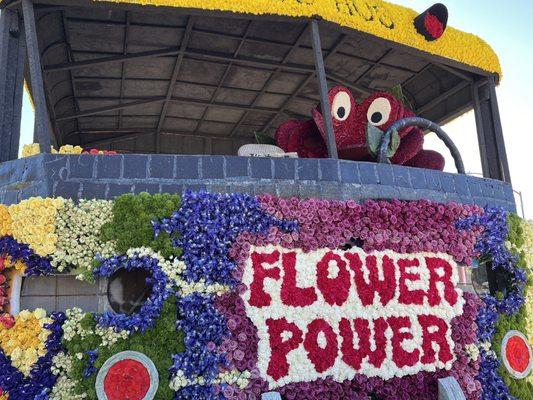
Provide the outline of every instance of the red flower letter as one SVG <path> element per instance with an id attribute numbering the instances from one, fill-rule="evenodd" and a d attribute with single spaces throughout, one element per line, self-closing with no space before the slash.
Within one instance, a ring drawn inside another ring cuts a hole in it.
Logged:
<path id="1" fill-rule="evenodd" d="M 387 328 L 387 322 L 382 318 L 374 320 L 374 338 L 376 350 L 371 351 L 370 344 L 370 340 L 371 332 L 369 326 L 369 321 L 365 319 L 359 318 L 354 319 L 355 332 L 359 342 L 356 349 L 354 345 L 354 333 L 349 319 L 343 318 L 339 324 L 340 334 L 342 338 L 341 350 L 342 352 L 342 360 L 357 371 L 361 368 L 362 361 L 368 356 L 371 364 L 378 368 L 381 366 L 386 356 L 386 341 L 385 332 Z"/>
<path id="2" fill-rule="evenodd" d="M 345 303 L 349 295 L 350 283 L 350 274 L 346 268 L 346 263 L 339 255 L 328 251 L 317 265 L 317 286 L 323 295 L 326 302 L 331 305 L 336 305 L 340 306 Z M 329 277 L 329 265 L 331 261 L 335 262 L 338 269 L 338 273 L 336 277 Z"/>
<path id="3" fill-rule="evenodd" d="M 440 305 L 441 299 L 436 283 L 439 281 L 444 284 L 444 297 L 451 306 L 455 305 L 458 299 L 458 295 L 452 282 L 452 266 L 445 260 L 439 258 L 425 257 L 426 264 L 430 272 L 430 284 L 428 292 L 428 301 L 430 306 Z M 437 269 L 441 269 L 443 274 L 442 276 L 437 273 Z"/>
<path id="4" fill-rule="evenodd" d="M 314 365 L 317 372 L 322 373 L 333 366 L 337 357 L 338 349 L 337 337 L 331 326 L 323 319 L 317 319 L 308 324 L 308 331 L 305 337 L 304 343 L 304 347 L 307 351 L 308 357 Z M 320 332 L 323 332 L 326 342 L 325 347 L 322 347 L 318 342 L 318 336 Z"/>
<path id="5" fill-rule="evenodd" d="M 265 321 L 268 328 L 269 337 L 269 341 L 271 349 L 271 356 L 268 367 L 267 372 L 274 380 L 278 380 L 288 374 L 289 369 L 289 365 L 287 361 L 287 354 L 298 347 L 302 341 L 303 332 L 299 329 L 297 325 L 293 323 L 290 323 L 284 318 L 274 320 L 270 318 Z M 291 337 L 284 341 L 282 337 L 282 332 L 287 332 L 291 333 Z"/>
<path id="6" fill-rule="evenodd" d="M 420 361 L 425 364 L 431 364 L 435 362 L 435 351 L 433 347 L 433 343 L 437 344 L 439 348 L 438 353 L 439 360 L 444 363 L 450 361 L 453 357 L 447 340 L 446 339 L 446 335 L 448 327 L 445 321 L 433 315 L 418 315 L 418 321 L 422 328 L 423 335 L 423 341 L 422 343 L 423 355 Z M 431 332 L 429 330 L 430 327 L 438 328 Z"/>
<path id="7" fill-rule="evenodd" d="M 380 281 L 377 266 L 377 261 L 375 256 L 367 256 L 365 261 L 369 274 L 369 282 L 365 280 L 362 268 L 362 262 L 358 253 L 346 253 L 345 256 L 349 261 L 350 268 L 355 272 L 355 282 L 358 294 L 363 306 L 373 305 L 375 293 L 379 293 L 380 301 L 384 307 L 394 296 L 396 288 L 395 269 L 393 262 L 389 257 L 384 256 L 382 260 L 383 274 L 384 279 Z"/>
<path id="8" fill-rule="evenodd" d="M 408 305 L 416 304 L 417 305 L 422 305 L 426 294 L 424 290 L 418 289 L 410 291 L 406 284 L 406 281 L 415 282 L 421 280 L 419 273 L 413 272 L 408 272 L 406 268 L 414 267 L 418 267 L 420 264 L 418 259 L 399 259 L 398 264 L 400 272 L 399 283 L 399 302 Z"/>
<path id="9" fill-rule="evenodd" d="M 254 275 L 250 288 L 250 298 L 249 303 L 251 306 L 260 307 L 269 306 L 271 302 L 271 296 L 264 291 L 264 282 L 265 278 L 280 279 L 280 271 L 278 267 L 267 269 L 263 268 L 263 263 L 273 264 L 279 260 L 279 252 L 276 250 L 269 254 L 263 253 L 258 253 L 254 252 L 251 256 Z"/>
<path id="10" fill-rule="evenodd" d="M 284 271 L 283 282 L 281 288 L 281 300 L 285 305 L 298 307 L 309 306 L 317 300 L 317 295 L 314 288 L 310 287 L 306 288 L 301 288 L 297 287 L 296 278 L 297 271 L 296 270 L 296 252 L 290 252 L 282 255 L 282 263 Z"/>
<path id="11" fill-rule="evenodd" d="M 415 365 L 419 359 L 420 353 L 419 349 L 415 349 L 411 353 L 403 349 L 402 344 L 404 340 L 408 340 L 413 338 L 413 336 L 409 331 L 411 327 L 411 321 L 409 317 L 389 317 L 387 321 L 393 332 L 392 340 L 393 360 L 398 368 Z M 406 328 L 408 329 L 401 329 Z"/>

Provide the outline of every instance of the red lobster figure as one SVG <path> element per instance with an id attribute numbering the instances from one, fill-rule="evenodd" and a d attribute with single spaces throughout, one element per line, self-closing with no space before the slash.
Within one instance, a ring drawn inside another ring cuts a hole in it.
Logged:
<path id="1" fill-rule="evenodd" d="M 370 153 L 367 132 L 368 125 L 372 125 L 385 133 L 393 123 L 401 119 L 414 116 L 412 111 L 404 107 L 403 102 L 387 92 L 376 92 L 358 105 L 350 91 L 346 87 L 338 86 L 329 91 L 329 97 L 335 137 L 339 158 L 361 161 L 375 161 L 375 157 Z M 276 132 L 276 144 L 287 152 L 297 152 L 299 157 L 310 158 L 327 158 L 326 133 L 324 119 L 318 105 L 312 112 L 313 119 L 306 121 L 290 120 L 282 124 Z M 432 169 L 443 170 L 445 162 L 443 156 L 438 152 L 423 149 L 424 135 L 422 128 L 414 126 L 409 126 L 398 131 L 400 141 L 399 145 L 391 160 L 393 164 Z"/>

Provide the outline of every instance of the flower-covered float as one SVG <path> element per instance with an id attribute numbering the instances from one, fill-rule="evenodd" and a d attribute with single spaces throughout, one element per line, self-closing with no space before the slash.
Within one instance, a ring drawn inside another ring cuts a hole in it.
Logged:
<path id="1" fill-rule="evenodd" d="M 142 398 L 149 392 L 156 398 L 201 399 L 259 398 L 261 394 L 275 389 L 285 398 L 342 398 L 359 399 L 436 398 L 438 378 L 453 376 L 468 399 L 526 398 L 531 386 L 530 378 L 515 380 L 503 365 L 500 352 L 504 337 L 510 329 L 528 333 L 525 301 L 528 291 L 527 261 L 531 256 L 531 224 L 501 209 L 426 201 L 343 201 L 283 199 L 270 195 L 216 194 L 205 192 L 188 192 L 182 197 L 167 195 L 124 195 L 113 201 L 96 200 L 74 204 L 71 200 L 34 198 L 2 209 L 2 276 L 15 267 L 19 274 L 38 275 L 74 269 L 81 280 L 110 276 L 119 269 L 149 271 L 150 294 L 135 313 L 86 313 L 77 308 L 47 316 L 43 309 L 2 315 L 0 330 L 0 387 L 9 399 Z M 496 296 L 470 294 L 459 287 L 459 268 L 480 268 L 477 263 L 489 263 L 492 269 L 505 271 L 508 277 L 507 291 Z M 511 347 L 523 345 L 507 337 L 505 363 L 526 370 L 523 357 Z M 27 228 L 29 219 L 34 222 L 30 233 Z M 76 249 L 85 242 L 83 254 Z"/>
<path id="2" fill-rule="evenodd" d="M 483 40 L 447 26 L 447 9 L 439 3 L 420 13 L 381 0 L 260 0 L 250 1 L 142 0 L 0 1 L 0 99 L 5 107 L 0 134 L 0 400 L 331 399 L 380 400 L 445 398 L 453 395 L 470 400 L 531 399 L 531 266 L 533 262 L 533 224 L 516 216 L 495 92 L 501 73 L 497 56 Z M 485 179 L 466 176 L 458 150 L 439 125 L 471 109 L 475 112 Z M 29 83 L 36 114 L 36 144 L 26 146 L 18 160 L 20 106 L 24 77 Z M 300 158 L 231 156 L 255 138 L 263 143 L 277 139 L 282 150 Z M 426 129 L 435 132 L 452 152 L 459 174 L 443 173 L 443 156 L 422 146 Z"/>

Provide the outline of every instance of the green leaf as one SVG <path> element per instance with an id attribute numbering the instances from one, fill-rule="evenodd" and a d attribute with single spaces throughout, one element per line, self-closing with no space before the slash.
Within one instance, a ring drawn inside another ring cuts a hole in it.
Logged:
<path id="1" fill-rule="evenodd" d="M 367 135 L 367 147 L 370 154 L 374 157 L 377 157 L 382 140 L 383 132 L 372 124 L 368 124 L 366 133 Z"/>
<path id="2" fill-rule="evenodd" d="M 255 134 L 256 140 L 258 144 L 263 144 L 276 145 L 276 143 L 275 139 L 268 135 L 263 133 L 257 132 Z"/>
<path id="3" fill-rule="evenodd" d="M 400 137 L 397 131 L 395 129 L 392 133 L 391 137 L 391 141 L 389 145 L 388 153 L 387 154 L 389 158 L 392 158 L 395 154 L 399 147 L 400 143 Z"/>
<path id="4" fill-rule="evenodd" d="M 412 106 L 406 96 L 404 95 L 403 90 L 401 85 L 399 84 L 385 91 L 385 92 L 390 94 L 402 102 L 405 108 L 412 110 Z"/>
<path id="5" fill-rule="evenodd" d="M 401 85 L 399 84 L 387 90 L 386 92 L 392 95 L 398 99 L 402 100 L 404 97 L 403 91 Z"/>

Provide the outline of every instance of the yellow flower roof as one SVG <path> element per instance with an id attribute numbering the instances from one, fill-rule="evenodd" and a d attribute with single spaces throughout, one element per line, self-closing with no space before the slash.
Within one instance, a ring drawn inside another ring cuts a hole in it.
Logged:
<path id="1" fill-rule="evenodd" d="M 305 17 L 319 16 L 325 20 L 423 51 L 457 61 L 480 69 L 501 76 L 501 68 L 497 55 L 487 43 L 477 36 L 448 27 L 441 38 L 432 42 L 427 42 L 416 30 L 412 21 L 419 14 L 411 9 L 380 0 L 92 0 L 99 1 L 191 8 L 207 10 L 217 10 L 248 14 L 273 14 L 282 16 Z"/>

